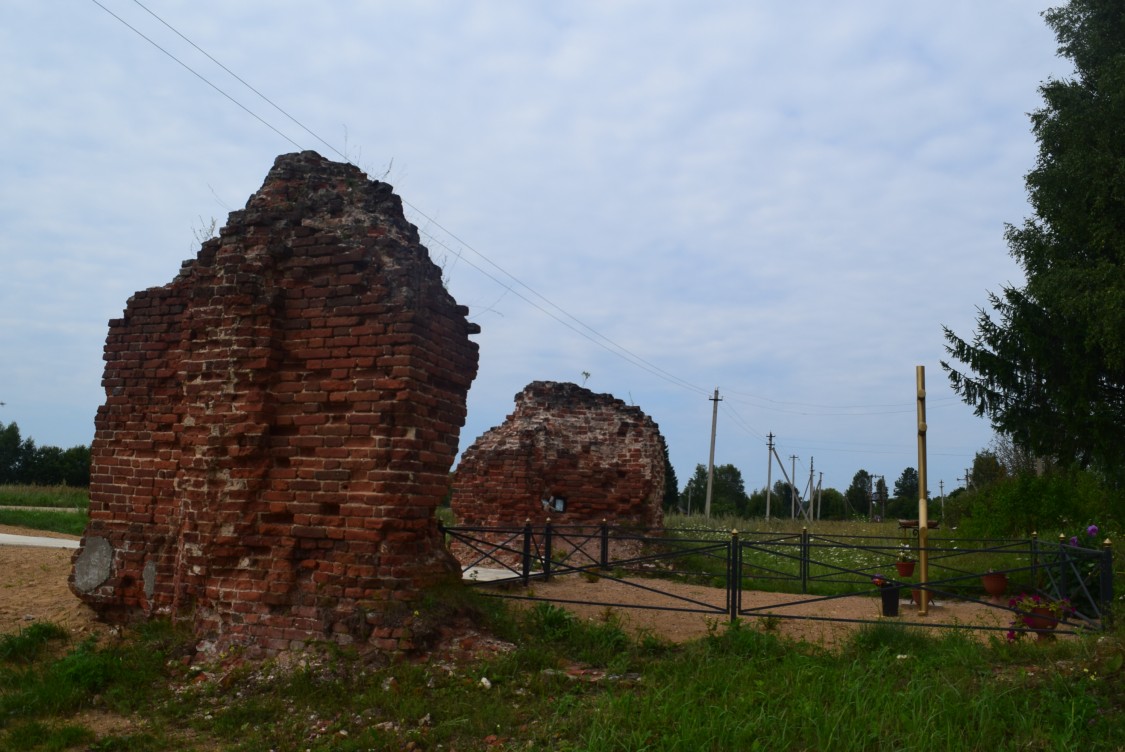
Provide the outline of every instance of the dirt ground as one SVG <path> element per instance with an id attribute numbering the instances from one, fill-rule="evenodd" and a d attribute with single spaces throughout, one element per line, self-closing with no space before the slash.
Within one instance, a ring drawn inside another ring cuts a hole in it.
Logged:
<path id="1" fill-rule="evenodd" d="M 0 634 L 14 633 L 37 621 L 49 621 L 60 625 L 77 635 L 105 631 L 106 627 L 96 621 L 93 611 L 83 604 L 68 588 L 67 579 L 70 573 L 73 549 L 28 547 L 11 545 L 0 545 Z M 0 525 L 0 533 L 32 535 L 39 537 L 75 539 L 71 536 Z"/>
<path id="2" fill-rule="evenodd" d="M 104 632 L 107 628 L 96 621 L 93 613 L 67 587 L 73 550 L 0 545 L 0 634 L 14 633 L 36 621 L 54 621 L 77 635 Z M 742 608 L 779 617 L 767 621 L 780 635 L 831 647 L 863 624 L 845 621 L 819 621 L 807 617 L 872 621 L 879 618 L 879 599 L 868 595 L 825 600 L 777 593 L 743 592 Z M 685 598 L 722 608 L 726 596 L 721 589 L 662 582 L 637 581 L 660 588 L 673 596 L 603 579 L 592 581 L 572 576 L 532 585 L 530 594 L 554 599 L 635 604 L 639 606 L 659 606 L 698 607 Z M 727 619 L 720 613 L 705 614 L 643 608 L 614 609 L 627 628 L 633 631 L 647 631 L 676 643 L 700 637 Z M 940 601 L 931 604 L 927 616 L 921 616 L 915 605 L 905 600 L 900 603 L 900 616 L 892 621 L 929 625 L 996 626 L 1007 625 L 1010 613 L 977 602 Z M 606 605 L 562 604 L 583 618 L 604 619 Z M 984 639 L 1004 633 L 974 629 L 971 633 Z M 27 534 L 32 531 L 0 526 L 0 533 Z M 748 618 L 750 627 L 765 628 L 767 619 Z M 38 536 L 66 538 L 70 536 L 33 531 Z"/>

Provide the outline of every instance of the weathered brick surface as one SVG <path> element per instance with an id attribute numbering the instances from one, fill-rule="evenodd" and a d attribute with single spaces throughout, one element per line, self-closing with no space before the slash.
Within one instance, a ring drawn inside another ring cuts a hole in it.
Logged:
<path id="1" fill-rule="evenodd" d="M 489 430 L 464 452 L 455 474 L 451 505 L 458 522 L 468 525 L 505 526 L 522 525 L 527 519 L 538 526 L 548 519 L 557 524 L 600 523 L 604 518 L 609 524 L 659 528 L 662 524 L 662 500 L 664 488 L 664 441 L 655 422 L 640 410 L 606 394 L 597 394 L 571 383 L 533 382 L 516 396 L 516 409 L 502 425 Z M 545 510 L 542 501 L 553 496 L 566 498 L 566 512 Z"/>
<path id="2" fill-rule="evenodd" d="M 108 620 L 125 621 L 163 613 L 190 614 L 199 636 L 218 645 L 247 644 L 272 652 L 315 639 L 390 641 L 385 604 L 407 601 L 457 568 L 438 535 L 433 511 L 445 494 L 465 415 L 466 394 L 477 370 L 476 327 L 450 296 L 392 189 L 355 169 L 306 152 L 278 157 L 264 184 L 169 284 L 134 294 L 122 318 L 111 321 L 105 348 L 105 402 L 96 415 L 89 526 L 74 561 L 84 577 L 70 579 L 74 592 Z M 95 538 L 109 541 L 113 560 L 101 584 L 84 553 Z"/>

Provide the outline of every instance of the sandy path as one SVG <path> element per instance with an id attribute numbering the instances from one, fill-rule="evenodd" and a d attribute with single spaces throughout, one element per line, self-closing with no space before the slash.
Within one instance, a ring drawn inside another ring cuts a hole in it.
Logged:
<path id="1" fill-rule="evenodd" d="M 92 612 L 66 586 L 74 550 L 0 545 L 0 633 L 13 633 L 38 620 L 55 622 L 78 634 L 105 630 L 104 625 L 97 623 Z M 728 619 L 722 611 L 726 596 L 721 589 L 664 582 L 637 581 L 713 607 L 717 612 L 708 614 L 640 608 L 619 608 L 613 609 L 631 631 L 646 631 L 676 642 L 697 638 Z M 879 618 L 878 598 L 863 596 L 819 600 L 777 593 L 744 592 L 743 609 L 756 609 L 781 617 L 804 616 L 839 619 L 874 620 Z M 583 601 L 627 603 L 645 606 L 697 607 L 691 603 L 602 578 L 591 582 L 575 575 L 531 585 L 531 593 L 539 597 Z M 903 600 L 897 621 L 942 625 L 1006 625 L 1009 613 L 974 602 L 949 601 L 932 604 L 928 616 L 920 617 L 914 605 Z M 780 635 L 831 646 L 862 625 L 848 622 L 782 618 L 775 622 Z M 603 618 L 606 606 L 563 604 L 584 618 Z M 72 536 L 0 526 L 0 533 L 29 534 L 60 539 L 76 539 Z M 983 639 L 1002 633 L 972 630 Z M 749 618 L 748 625 L 761 629 L 764 620 Z M 523 590 L 513 587 L 509 592 L 517 596 Z"/>

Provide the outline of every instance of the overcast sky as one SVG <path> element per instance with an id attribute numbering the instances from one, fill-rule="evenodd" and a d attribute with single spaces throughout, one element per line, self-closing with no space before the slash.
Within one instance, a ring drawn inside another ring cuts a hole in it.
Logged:
<path id="1" fill-rule="evenodd" d="M 213 217 L 220 225 L 259 188 L 276 155 L 308 148 L 353 163 L 395 186 L 455 296 L 480 326 L 480 371 L 471 392 L 462 449 L 512 411 L 514 395 L 533 380 L 572 381 L 639 406 L 660 425 L 681 485 L 708 456 L 714 388 L 720 391 L 715 463 L 739 466 L 749 490 L 766 485 L 768 433 L 803 487 L 813 461 L 825 487 L 846 488 L 861 467 L 893 484 L 905 467 L 917 467 L 915 365 L 927 368 L 930 492 L 951 491 L 992 433 L 952 392 L 942 369 L 944 324 L 967 337 L 988 291 L 1022 279 L 1003 242 L 1004 227 L 1029 215 L 1023 180 L 1037 153 L 1026 114 L 1040 106 L 1038 84 L 1070 73 L 1040 15 L 1050 3 L 1028 0 L 930 2 L 578 1 L 299 2 L 291 0 L 158 2 L 5 0 L 0 37 L 0 390 L 0 419 L 41 445 L 74 446 L 93 438 L 108 320 L 120 316 L 131 293 L 170 282 Z M 264 96 L 266 101 L 200 52 L 200 48 Z"/>

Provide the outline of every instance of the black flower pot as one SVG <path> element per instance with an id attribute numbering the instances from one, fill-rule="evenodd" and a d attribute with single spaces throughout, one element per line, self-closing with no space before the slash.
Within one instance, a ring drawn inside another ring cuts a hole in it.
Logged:
<path id="1" fill-rule="evenodd" d="M 885 586 L 880 588 L 880 593 L 882 601 L 882 616 L 887 617 L 897 617 L 899 614 L 899 601 L 901 596 L 900 592 L 901 588 L 893 586 Z"/>

